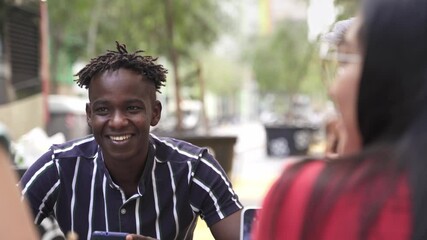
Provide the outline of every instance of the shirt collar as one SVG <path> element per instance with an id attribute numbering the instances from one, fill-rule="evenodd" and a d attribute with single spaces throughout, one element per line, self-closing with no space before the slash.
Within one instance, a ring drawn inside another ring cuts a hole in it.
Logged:
<path id="1" fill-rule="evenodd" d="M 144 195 L 145 191 L 145 186 L 151 182 L 151 173 L 153 168 L 153 164 L 155 156 L 155 144 L 153 140 L 150 135 L 149 141 L 149 145 L 147 157 L 143 173 L 139 181 L 138 188 L 138 193 L 142 196 Z M 119 187 L 112 179 L 107 168 L 106 168 L 101 148 L 100 148 L 98 144 L 98 164 L 102 173 L 107 177 L 108 184 L 112 187 L 118 189 Z"/>

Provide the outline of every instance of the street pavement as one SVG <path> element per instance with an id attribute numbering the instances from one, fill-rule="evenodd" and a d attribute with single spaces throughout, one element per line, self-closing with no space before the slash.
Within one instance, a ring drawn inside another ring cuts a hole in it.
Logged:
<path id="1" fill-rule="evenodd" d="M 237 136 L 237 141 L 234 148 L 234 156 L 232 169 L 230 178 L 234 189 L 238 195 L 240 200 L 244 206 L 261 206 L 263 198 L 271 185 L 281 172 L 284 166 L 292 161 L 285 158 L 269 157 L 266 152 L 266 134 L 263 125 L 258 122 L 249 122 L 236 125 L 230 125 L 222 126 L 212 130 L 212 134 L 225 135 L 232 135 Z M 203 221 L 199 219 L 193 239 L 213 239 L 209 229 Z"/>
<path id="2" fill-rule="evenodd" d="M 237 141 L 234 149 L 235 155 L 234 153 L 233 165 L 230 177 L 234 188 L 238 195 L 243 205 L 248 206 L 254 206 L 261 205 L 263 197 L 273 181 L 275 180 L 280 173 L 286 161 L 284 158 L 276 158 L 267 156 L 266 149 L 266 135 L 262 123 L 252 122 L 233 126 L 225 126 L 218 130 L 218 134 L 235 134 L 237 137 Z"/>

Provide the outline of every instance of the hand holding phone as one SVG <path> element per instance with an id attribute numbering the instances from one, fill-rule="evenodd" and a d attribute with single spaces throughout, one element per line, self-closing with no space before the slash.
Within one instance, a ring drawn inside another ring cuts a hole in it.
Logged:
<path id="1" fill-rule="evenodd" d="M 92 233 L 91 240 L 126 240 L 126 236 L 130 235 L 132 240 L 157 240 L 153 238 L 140 235 L 127 233 L 121 232 L 111 232 L 99 231 L 95 231 Z"/>
<path id="2" fill-rule="evenodd" d="M 259 207 L 245 207 L 242 212 L 241 222 L 240 227 L 241 228 L 240 237 L 241 240 L 251 240 L 251 236 L 252 228 L 256 221 L 256 217 L 257 211 L 261 208 Z"/>
<path id="3" fill-rule="evenodd" d="M 99 231 L 95 231 L 92 233 L 91 240 L 126 240 L 126 236 L 130 233 L 118 232 L 111 232 Z"/>

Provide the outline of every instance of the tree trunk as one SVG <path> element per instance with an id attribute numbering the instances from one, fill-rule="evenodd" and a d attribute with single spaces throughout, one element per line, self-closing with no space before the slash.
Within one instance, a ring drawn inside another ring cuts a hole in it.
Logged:
<path id="1" fill-rule="evenodd" d="M 167 34 L 169 42 L 169 57 L 172 62 L 174 75 L 175 90 L 176 112 L 176 120 L 177 118 L 176 131 L 181 133 L 183 129 L 182 124 L 182 112 L 180 103 L 181 103 L 180 87 L 180 83 L 178 71 L 179 62 L 178 61 L 178 55 L 174 43 L 174 25 L 172 0 L 165 0 L 165 15 L 167 31 Z"/>
<path id="2" fill-rule="evenodd" d="M 58 75 L 58 71 L 59 53 L 59 49 L 60 49 L 62 45 L 61 34 L 57 33 L 58 34 L 54 34 L 52 38 L 53 42 L 52 47 L 52 56 L 51 54 L 52 60 L 50 65 L 51 67 L 51 75 L 53 79 L 51 77 L 50 93 L 53 94 L 57 94 L 58 92 L 58 78 L 57 80 Z"/>
<path id="3" fill-rule="evenodd" d="M 200 91 L 201 111 L 202 115 L 202 119 L 203 131 L 207 134 L 209 134 L 210 130 L 209 125 L 209 120 L 207 116 L 206 110 L 205 95 L 205 84 L 203 76 L 202 67 L 201 63 L 199 60 L 197 63 L 197 78 L 199 83 Z"/>
<path id="4" fill-rule="evenodd" d="M 96 0 L 96 1 L 93 7 L 90 20 L 87 37 L 87 47 L 86 52 L 88 57 L 91 58 L 95 55 L 95 48 L 97 35 L 100 16 L 100 14 L 102 10 L 102 0 Z"/>

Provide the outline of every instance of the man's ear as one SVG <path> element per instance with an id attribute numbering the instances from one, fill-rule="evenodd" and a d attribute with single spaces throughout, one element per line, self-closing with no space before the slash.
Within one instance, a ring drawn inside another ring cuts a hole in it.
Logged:
<path id="1" fill-rule="evenodd" d="M 161 116 L 162 106 L 161 102 L 159 100 L 155 100 L 153 107 L 152 116 L 150 124 L 152 126 L 156 126 L 160 120 Z"/>
<path id="2" fill-rule="evenodd" d="M 91 122 L 91 118 L 92 112 L 91 113 L 90 103 L 86 103 L 86 114 L 87 124 L 92 128 Z"/>

